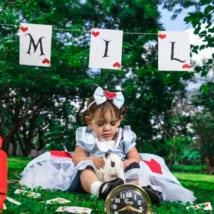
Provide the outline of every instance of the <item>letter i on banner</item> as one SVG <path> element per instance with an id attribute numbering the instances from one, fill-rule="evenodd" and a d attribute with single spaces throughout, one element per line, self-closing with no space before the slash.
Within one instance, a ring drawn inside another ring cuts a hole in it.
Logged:
<path id="1" fill-rule="evenodd" d="M 89 67 L 92 68 L 96 68 L 115 69 L 121 69 L 122 49 L 123 31 L 118 30 L 98 29 L 92 29 L 91 32 L 90 57 L 89 55 Z"/>
<path id="2" fill-rule="evenodd" d="M 29 24 L 25 23 L 21 23 L 20 26 L 20 64 L 27 65 L 39 66 L 50 67 L 51 51 L 51 44 L 52 30 L 52 26 L 48 25 Z"/>
<path id="3" fill-rule="evenodd" d="M 161 71 L 192 71 L 193 69 L 191 68 L 190 61 L 190 50 L 189 37 L 189 33 L 187 32 L 172 32 L 162 31 L 158 33 L 158 70 Z"/>

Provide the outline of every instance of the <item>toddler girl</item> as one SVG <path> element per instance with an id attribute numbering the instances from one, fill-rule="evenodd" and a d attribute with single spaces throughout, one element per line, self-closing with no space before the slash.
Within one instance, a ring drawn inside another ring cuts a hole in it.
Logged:
<path id="1" fill-rule="evenodd" d="M 80 127 L 76 133 L 76 148 L 73 155 L 73 163 L 78 164 L 82 161 L 86 161 L 90 160 L 97 169 L 104 166 L 104 162 L 103 157 L 106 152 L 110 152 L 119 155 L 124 162 L 124 167 L 127 172 L 131 170 L 132 177 L 134 175 L 138 177 L 140 156 L 135 146 L 136 135 L 131 130 L 129 126 L 125 126 L 123 129 L 119 127 L 124 115 L 125 111 L 123 107 L 124 98 L 121 92 L 113 93 L 105 91 L 100 87 L 98 87 L 95 92 L 93 97 L 89 100 L 86 112 L 83 114 L 83 118 L 87 125 L 87 127 Z M 95 172 L 93 167 L 87 166 L 80 174 L 80 182 L 81 184 L 80 189 L 94 195 L 97 195 L 102 198 L 106 198 L 109 192 L 115 187 L 124 183 L 123 179 L 117 178 L 109 182 L 100 182 L 98 177 Z"/>
<path id="2" fill-rule="evenodd" d="M 67 152 L 53 151 L 47 152 L 32 160 L 27 166 L 22 173 L 22 178 L 19 183 L 30 187 L 34 187 L 39 186 L 45 189 L 69 191 L 87 192 L 105 199 L 110 191 L 118 185 L 124 184 L 124 180 L 117 178 L 108 182 L 101 182 L 95 170 L 104 166 L 104 162 L 103 157 L 105 153 L 110 152 L 119 155 L 123 161 L 126 182 L 133 181 L 137 181 L 140 186 L 150 191 L 152 187 L 158 194 L 160 191 L 163 200 L 175 201 L 179 200 L 184 203 L 188 202 L 192 202 L 196 199 L 192 192 L 182 186 L 169 170 L 162 158 L 156 155 L 143 153 L 138 153 L 136 146 L 136 135 L 127 125 L 123 129 L 119 126 L 124 117 L 125 111 L 123 107 L 124 98 L 121 92 L 117 93 L 108 92 L 99 87 L 95 91 L 93 97 L 88 100 L 87 110 L 83 113 L 83 118 L 87 126 L 78 128 L 76 132 L 76 148 L 73 154 Z"/>

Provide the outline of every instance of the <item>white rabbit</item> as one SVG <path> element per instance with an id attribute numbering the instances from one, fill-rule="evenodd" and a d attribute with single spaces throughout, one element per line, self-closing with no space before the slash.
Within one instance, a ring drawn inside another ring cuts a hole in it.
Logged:
<path id="1" fill-rule="evenodd" d="M 105 164 L 104 168 L 96 169 L 96 172 L 100 180 L 100 181 L 105 182 L 112 180 L 113 180 L 116 178 L 120 178 L 124 180 L 125 183 L 124 169 L 123 164 L 123 160 L 122 162 L 121 157 L 115 154 L 111 153 L 105 153 L 104 157 L 103 157 Z"/>

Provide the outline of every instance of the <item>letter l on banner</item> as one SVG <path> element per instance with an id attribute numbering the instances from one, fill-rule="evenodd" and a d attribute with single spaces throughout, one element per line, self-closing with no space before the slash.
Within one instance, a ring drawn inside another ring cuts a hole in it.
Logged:
<path id="1" fill-rule="evenodd" d="M 193 69 L 191 68 L 190 61 L 190 50 L 189 37 L 189 33 L 187 32 L 176 32 L 162 31 L 158 33 L 158 70 L 161 71 L 192 71 Z"/>

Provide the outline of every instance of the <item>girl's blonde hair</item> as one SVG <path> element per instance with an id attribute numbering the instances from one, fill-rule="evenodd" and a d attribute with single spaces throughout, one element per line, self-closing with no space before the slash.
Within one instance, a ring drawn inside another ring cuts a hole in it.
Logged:
<path id="1" fill-rule="evenodd" d="M 112 100 L 108 100 L 105 102 L 99 105 L 95 104 L 97 103 L 95 101 L 92 105 L 91 103 L 94 101 L 94 97 L 91 97 L 88 101 L 87 105 L 87 109 L 82 115 L 83 120 L 87 125 L 86 117 L 89 116 L 91 118 L 93 118 L 93 116 L 96 111 L 96 110 L 100 109 L 100 117 L 104 119 L 104 116 L 107 111 L 110 110 L 111 116 L 115 116 L 117 120 L 124 119 L 125 114 L 127 113 L 127 109 L 124 107 L 123 107 L 119 109 L 113 104 Z M 89 105 L 89 109 L 88 107 Z"/>

